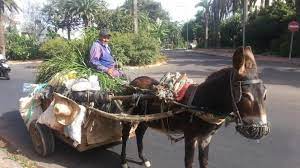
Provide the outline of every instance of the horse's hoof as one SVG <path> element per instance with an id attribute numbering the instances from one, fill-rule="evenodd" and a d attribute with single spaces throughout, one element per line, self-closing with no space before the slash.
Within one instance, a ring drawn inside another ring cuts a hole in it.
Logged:
<path id="1" fill-rule="evenodd" d="M 124 168 L 128 168 L 128 164 L 126 163 L 124 164 L 122 164 L 121 167 Z"/>
<path id="2" fill-rule="evenodd" d="M 150 161 L 145 161 L 147 162 L 144 162 L 146 168 L 147 166 L 147 168 L 151 167 L 151 165 Z"/>

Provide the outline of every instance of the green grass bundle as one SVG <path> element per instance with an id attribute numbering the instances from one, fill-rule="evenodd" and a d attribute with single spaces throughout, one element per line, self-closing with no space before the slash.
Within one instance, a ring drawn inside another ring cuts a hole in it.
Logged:
<path id="1" fill-rule="evenodd" d="M 75 71 L 78 78 L 87 78 L 91 75 L 95 75 L 98 76 L 99 83 L 102 89 L 107 91 L 120 92 L 122 88 L 122 83 L 123 83 L 122 79 L 117 78 L 113 78 L 106 74 L 101 72 L 98 72 L 94 69 L 88 66 L 87 63 L 89 52 L 90 47 L 95 38 L 92 33 L 88 33 L 82 40 L 78 40 L 68 41 L 62 39 L 58 40 L 53 38 L 54 41 L 59 41 L 60 45 L 52 45 L 56 47 L 50 48 L 44 47 L 48 49 L 43 51 L 49 59 L 45 61 L 39 66 L 36 79 L 36 83 L 45 83 L 51 80 L 52 77 L 58 73 L 62 73 L 65 74 L 71 71 Z M 63 45 L 64 52 L 61 52 L 61 47 Z M 60 51 L 60 52 L 52 52 L 54 51 Z M 55 53 L 57 55 L 52 55 Z"/>

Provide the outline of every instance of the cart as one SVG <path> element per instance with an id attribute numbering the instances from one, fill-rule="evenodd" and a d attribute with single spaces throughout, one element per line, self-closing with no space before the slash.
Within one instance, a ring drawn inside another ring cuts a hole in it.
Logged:
<path id="1" fill-rule="evenodd" d="M 109 114 L 108 112 L 102 111 L 91 107 L 85 106 L 87 110 L 84 121 L 81 126 L 81 143 L 79 144 L 68 136 L 66 136 L 64 132 L 55 130 L 51 128 L 46 125 L 38 123 L 37 120 L 33 120 L 30 124 L 28 130 L 33 143 L 34 149 L 39 155 L 43 156 L 47 156 L 51 154 L 55 151 L 55 137 L 70 145 L 76 149 L 81 152 L 97 147 L 102 146 L 109 146 L 118 144 L 121 142 L 122 132 L 122 124 L 120 120 L 114 119 L 101 115 L 101 113 Z M 51 99 L 42 99 L 41 106 L 44 112 L 50 104 Z M 131 131 L 130 137 L 135 137 L 134 131 L 134 127 Z"/>
<path id="2" fill-rule="evenodd" d="M 85 106 L 87 110 L 85 118 L 83 123 L 81 126 L 81 142 L 80 144 L 68 137 L 63 132 L 55 130 L 43 124 L 38 123 L 37 120 L 33 120 L 30 124 L 28 130 L 31 137 L 34 149 L 39 155 L 43 156 L 47 156 L 51 154 L 55 151 L 55 137 L 56 137 L 81 152 L 94 148 L 102 146 L 111 146 L 115 145 L 120 144 L 122 136 L 122 122 L 126 122 L 137 123 L 143 121 L 149 121 L 161 119 L 169 117 L 174 115 L 175 113 L 170 111 L 156 114 L 138 115 L 130 115 L 129 116 L 130 112 L 122 113 L 111 113 L 97 109 L 93 107 L 89 106 Z M 145 99 L 152 99 L 156 97 L 152 95 L 142 94 L 141 95 L 113 96 L 109 98 L 111 102 L 115 103 L 119 111 L 123 110 L 121 104 L 120 106 L 120 101 L 131 99 L 136 99 L 140 100 Z M 53 100 L 50 99 L 43 99 L 41 105 L 44 112 Z M 136 127 L 134 125 L 130 132 L 130 138 L 136 136 L 134 132 Z"/>

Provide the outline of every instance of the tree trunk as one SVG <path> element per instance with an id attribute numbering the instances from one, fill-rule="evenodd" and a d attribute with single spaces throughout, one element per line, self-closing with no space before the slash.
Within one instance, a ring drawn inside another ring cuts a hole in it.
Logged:
<path id="1" fill-rule="evenodd" d="M 67 28 L 68 40 L 71 40 L 71 27 L 69 25 Z"/>
<path id="2" fill-rule="evenodd" d="M 2 11 L 0 11 L 0 53 L 3 55 L 5 55 L 5 41 L 4 26 L 4 19 Z"/>
<path id="3" fill-rule="evenodd" d="M 268 7 L 270 3 L 270 0 L 265 0 L 265 5 L 263 6 Z"/>
<path id="4" fill-rule="evenodd" d="M 261 0 L 260 7 L 261 10 L 262 8 L 263 10 L 264 6 L 265 1 L 263 0 Z"/>
<path id="5" fill-rule="evenodd" d="M 216 33 L 215 31 L 216 35 L 216 47 L 219 48 L 220 48 L 220 0 L 216 0 L 215 16 L 216 20 L 215 18 L 216 26 Z"/>
<path id="6" fill-rule="evenodd" d="M 209 25 L 208 21 L 209 9 L 206 9 L 205 14 L 205 48 L 208 48 L 208 23 Z"/>
<path id="7" fill-rule="evenodd" d="M 134 33 L 137 34 L 138 32 L 138 21 L 137 6 L 137 0 L 133 0 L 133 17 L 134 29 Z"/>
<path id="8" fill-rule="evenodd" d="M 234 0 L 232 3 L 232 7 L 233 15 L 235 15 L 237 11 L 237 7 L 238 9 L 237 5 L 238 7 L 237 2 L 238 1 Z"/>

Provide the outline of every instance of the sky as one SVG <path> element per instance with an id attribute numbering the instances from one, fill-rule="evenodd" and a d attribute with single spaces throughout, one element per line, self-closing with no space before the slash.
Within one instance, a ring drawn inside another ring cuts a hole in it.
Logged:
<path id="1" fill-rule="evenodd" d="M 153 1 L 161 2 L 163 9 L 164 9 L 169 12 L 170 16 L 172 21 L 177 21 L 181 22 L 189 20 L 193 18 L 197 12 L 198 9 L 196 8 L 195 7 L 196 4 L 202 0 L 155 0 Z M 105 1 L 109 4 L 109 8 L 112 9 L 113 9 L 123 4 L 125 0 L 107 0 Z"/>
<path id="2" fill-rule="evenodd" d="M 164 10 L 168 11 L 172 21 L 176 21 L 183 22 L 191 19 L 194 18 L 195 15 L 198 9 L 196 8 L 195 7 L 196 4 L 202 0 L 153 0 L 161 3 Z M 42 4 L 47 1 L 45 0 L 16 0 L 16 1 L 19 5 L 21 8 L 25 6 L 25 4 L 31 3 L 36 4 L 34 3 Z M 122 5 L 125 1 L 126 0 L 105 0 L 108 4 L 110 9 L 114 9 L 117 7 Z"/>

